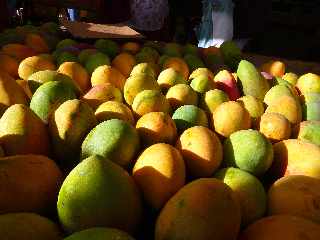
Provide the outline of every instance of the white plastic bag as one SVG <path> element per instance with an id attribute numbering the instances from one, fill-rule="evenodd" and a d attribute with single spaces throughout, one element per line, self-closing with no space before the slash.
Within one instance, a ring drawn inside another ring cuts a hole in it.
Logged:
<path id="1" fill-rule="evenodd" d="M 203 0 L 202 5 L 203 3 L 203 12 L 202 21 L 200 25 L 196 30 L 199 42 L 198 45 L 199 47 L 206 48 L 210 46 L 214 46 L 219 47 L 223 42 L 228 40 L 232 40 L 233 36 L 233 5 L 232 0 Z"/>

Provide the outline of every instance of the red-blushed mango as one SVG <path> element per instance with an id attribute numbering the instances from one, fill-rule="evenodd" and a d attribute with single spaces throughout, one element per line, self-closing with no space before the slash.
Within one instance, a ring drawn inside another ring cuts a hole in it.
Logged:
<path id="1" fill-rule="evenodd" d="M 286 67 L 284 62 L 280 61 L 271 61 L 266 63 L 261 66 L 261 70 L 270 74 L 275 77 L 282 77 L 285 73 Z"/>
<path id="2" fill-rule="evenodd" d="M 277 143 L 273 145 L 274 151 L 274 160 L 272 165 L 269 170 L 268 174 L 272 179 L 276 179 L 286 175 L 304 175 L 320 179 L 320 147 L 316 145 L 302 140 L 294 139 L 288 139 Z"/>
<path id="3" fill-rule="evenodd" d="M 320 76 L 316 74 L 311 73 L 307 73 L 299 77 L 297 81 L 296 86 L 299 90 L 302 95 L 304 95 L 308 93 L 320 93 Z"/>
<path id="4" fill-rule="evenodd" d="M 176 71 L 176 70 L 172 68 L 168 68 L 164 70 L 163 70 L 158 77 L 157 81 L 161 89 L 168 89 L 177 84 L 186 84 L 186 80 L 184 79 L 182 74 Z"/>
<path id="5" fill-rule="evenodd" d="M 90 77 L 85 68 L 80 65 L 79 63 L 73 62 L 64 62 L 59 66 L 58 73 L 61 73 L 66 75 L 70 77 L 73 81 L 84 94 L 86 92 L 91 88 Z"/>
<path id="6" fill-rule="evenodd" d="M 286 176 L 281 178 L 275 182 L 273 184 L 269 190 L 268 195 L 268 207 L 269 215 L 285 214 L 297 216 L 305 218 L 320 223 L 320 193 L 318 190 L 320 187 L 320 180 L 315 178 L 310 177 L 301 175 L 294 175 L 292 176 Z"/>
<path id="7" fill-rule="evenodd" d="M 135 42 L 127 42 L 123 44 L 121 48 L 122 51 L 125 52 L 130 52 L 128 53 L 134 54 L 138 53 L 141 47 L 139 43 Z"/>
<path id="8" fill-rule="evenodd" d="M 302 111 L 300 102 L 293 97 L 291 96 L 282 96 L 276 100 L 270 105 L 266 109 L 265 113 L 277 113 L 281 114 L 287 118 L 291 124 L 295 125 L 300 123 L 302 119 Z"/>
<path id="9" fill-rule="evenodd" d="M 82 144 L 81 149 L 81 160 L 90 156 L 96 155 L 104 159 L 108 159 L 123 167 L 129 167 L 139 151 L 140 145 L 140 141 L 139 136 L 135 128 L 128 123 L 122 120 L 116 119 L 110 119 L 112 120 L 105 121 L 99 124 L 93 129 L 90 132 L 86 137 Z"/>
<path id="10" fill-rule="evenodd" d="M 9 240 L 40 240 L 44 239 L 51 240 L 62 240 L 63 236 L 62 232 L 60 231 L 59 226 L 49 219 L 33 213 L 11 213 L 7 214 L 0 215 L 0 234 L 2 239 Z"/>
<path id="11" fill-rule="evenodd" d="M 144 150 L 135 163 L 132 174 L 134 179 L 141 190 L 148 204 L 153 208 L 158 210 L 162 208 L 165 204 L 185 183 L 186 174 L 184 161 L 179 151 L 170 145 L 163 143 L 159 143 L 151 146 Z"/>
<path id="12" fill-rule="evenodd" d="M 18 71 L 19 63 L 15 58 L 5 54 L 0 53 L 0 71 L 3 71 L 7 73 L 12 77 L 14 78 L 18 77 Z"/>
<path id="13" fill-rule="evenodd" d="M 128 53 L 120 53 L 114 58 L 112 62 L 112 66 L 119 70 L 125 77 L 129 77 L 130 74 L 133 68 L 136 64 L 136 61 L 134 56 Z"/>
<path id="14" fill-rule="evenodd" d="M 23 60 L 20 64 L 18 70 L 19 75 L 21 79 L 27 80 L 29 76 L 36 72 L 44 70 L 55 70 L 55 65 L 50 61 L 45 58 L 37 56 L 32 56 L 34 57 L 29 57 Z"/>
<path id="15" fill-rule="evenodd" d="M 50 50 L 49 47 L 44 38 L 43 39 L 40 35 L 31 33 L 26 36 L 25 42 L 27 46 L 35 50 L 35 52 L 40 54 L 41 53 L 49 53 Z"/>
<path id="16" fill-rule="evenodd" d="M 248 129 L 250 128 L 251 124 L 251 120 L 249 112 L 239 103 L 234 101 L 229 101 L 221 104 L 216 108 L 213 114 L 213 120 L 214 130 L 219 134 L 225 137 L 228 137 L 233 133 L 239 130 Z"/>
<path id="17" fill-rule="evenodd" d="M 178 72 L 182 74 L 185 80 L 188 80 L 189 76 L 189 70 L 188 66 L 185 61 L 181 58 L 177 57 L 171 57 L 166 60 L 163 66 L 163 69 L 172 68 L 176 70 Z"/>
<path id="18" fill-rule="evenodd" d="M 63 178 L 62 173 L 54 161 L 44 156 L 28 154 L 29 155 L 17 155 L 8 157 L 0 158 L 0 171 L 6 174 L 1 177 L 0 186 L 0 213 L 19 212 L 32 212 L 44 214 L 52 212 L 56 205 L 58 191 Z"/>
<path id="19" fill-rule="evenodd" d="M 263 218 L 248 226 L 240 235 L 239 240 L 285 240 L 316 240 L 320 239 L 320 226 L 312 221 L 302 218 L 294 216 L 288 215 L 276 215 Z"/>
<path id="20" fill-rule="evenodd" d="M 177 135 L 177 130 L 174 122 L 168 113 L 160 112 L 151 112 L 144 115 L 137 121 L 136 128 L 143 144 L 147 146 L 152 145 L 158 143 L 164 143 L 173 144 L 176 139 Z"/>
<path id="21" fill-rule="evenodd" d="M 32 93 L 29 87 L 28 80 L 22 80 L 18 79 L 20 80 L 16 80 L 16 83 L 21 87 L 28 98 L 29 100 L 31 99 L 33 94 Z"/>
<path id="22" fill-rule="evenodd" d="M 81 98 L 86 102 L 95 110 L 99 107 L 98 106 L 105 102 L 110 101 L 115 101 L 122 102 L 122 95 L 120 90 L 111 84 L 107 83 L 103 84 L 100 84 L 93 87 Z"/>
<path id="23" fill-rule="evenodd" d="M 193 105 L 197 106 L 198 104 L 198 96 L 197 94 L 189 85 L 185 84 L 178 84 L 169 88 L 168 93 L 167 91 L 166 97 L 168 100 L 170 104 L 173 109 L 176 109 L 184 105 Z"/>
<path id="24" fill-rule="evenodd" d="M 27 105 L 28 104 L 27 99 L 27 97 L 23 90 L 11 76 L 4 72 L 0 72 L 0 117 L 4 113 L 6 109 L 12 105 L 17 104 L 23 104 Z"/>
<path id="25" fill-rule="evenodd" d="M 42 121 L 28 106 L 21 104 L 15 104 L 8 108 L 3 115 L 0 120 L 0 141 L 1 145 L 4 149 L 6 155 L 31 154 L 37 154 L 48 155 L 50 146 L 48 133 L 45 125 Z"/>
<path id="26" fill-rule="evenodd" d="M 160 90 L 160 88 L 157 82 L 154 78 L 147 74 L 136 74 L 138 75 L 130 76 L 126 81 L 124 87 L 124 98 L 126 102 L 128 105 L 132 105 L 135 97 L 139 93 L 144 90 Z"/>
<path id="27" fill-rule="evenodd" d="M 59 192 L 57 204 L 57 211 L 60 222 L 66 232 L 71 233 L 98 226 L 116 228 L 131 233 L 136 231 L 141 220 L 142 210 L 142 206 L 139 191 L 132 177 L 121 167 L 107 159 L 101 159 L 96 156 L 92 156 L 84 160 L 75 167 L 69 174 L 64 181 Z"/>
<path id="28" fill-rule="evenodd" d="M 181 153 L 186 163 L 187 171 L 189 175 L 195 178 L 206 177 L 212 176 L 212 175 L 219 167 L 222 161 L 222 153 L 223 155 L 222 145 L 219 139 L 215 133 L 209 129 L 205 127 L 200 126 L 196 126 L 188 129 L 184 131 L 178 140 L 176 146 Z"/>
<path id="29" fill-rule="evenodd" d="M 230 100 L 234 101 L 238 99 L 240 96 L 240 92 L 237 86 L 237 84 L 233 74 L 226 70 L 222 70 L 214 77 L 214 81 L 216 84 L 217 89 L 219 89 L 223 91 L 228 94 Z"/>
<path id="30" fill-rule="evenodd" d="M 272 142 L 278 142 L 284 140 L 289 139 L 291 135 L 291 125 L 287 118 L 281 114 L 277 113 L 265 113 L 261 116 L 259 124 L 259 131 L 267 138 Z"/>
<path id="31" fill-rule="evenodd" d="M 133 126 L 135 125 L 135 120 L 132 112 L 128 106 L 123 103 L 115 101 L 108 101 L 106 102 L 105 102 L 100 105 L 99 106 L 95 112 L 95 115 L 98 121 L 101 122 L 106 121 L 112 119 L 120 119 L 127 122 Z"/>
<path id="32" fill-rule="evenodd" d="M 81 145 L 84 139 L 91 129 L 95 127 L 97 123 L 94 112 L 88 104 L 82 101 L 77 99 L 68 100 L 61 104 L 55 111 L 51 116 L 49 122 L 49 130 L 54 154 L 56 158 L 64 169 L 71 169 L 78 164 L 79 161 Z"/>
<path id="33" fill-rule="evenodd" d="M 113 240 L 111 239 L 122 240 L 133 240 L 135 239 L 125 232 L 115 228 L 95 227 L 87 229 L 86 229 L 75 233 L 63 239 L 66 240 L 84 240 L 88 239 L 93 240 L 104 240 L 108 239 Z"/>
<path id="34" fill-rule="evenodd" d="M 91 82 L 92 86 L 94 86 L 105 83 L 109 83 L 113 85 L 122 91 L 123 91 L 124 86 L 126 79 L 125 77 L 120 71 L 113 67 L 106 65 L 102 65 L 104 66 L 100 66 L 97 68 L 95 70 L 92 74 L 91 78 Z"/>
<path id="35" fill-rule="evenodd" d="M 155 235 L 155 240 L 179 239 L 190 240 L 206 240 L 210 239 L 221 240 L 236 240 L 239 232 L 241 219 L 240 208 L 238 201 L 233 192 L 226 184 L 219 180 L 211 178 L 201 178 L 186 185 L 182 188 L 169 200 L 161 211 L 156 222 Z"/>
<path id="36" fill-rule="evenodd" d="M 162 112 L 170 114 L 171 112 L 171 107 L 169 102 L 163 94 L 158 90 L 144 90 L 139 93 L 135 97 L 132 105 L 132 109 L 136 116 L 140 117 L 144 115 L 145 114 L 152 112 Z"/>
<path id="37" fill-rule="evenodd" d="M 263 186 L 259 179 L 247 172 L 237 168 L 224 168 L 215 173 L 214 177 L 221 180 L 231 188 L 234 192 L 236 196 L 239 201 L 241 209 L 241 225 L 246 226 L 259 219 L 263 217 L 266 211 L 267 207 L 267 195 Z"/>
<path id="38" fill-rule="evenodd" d="M 200 103 L 200 107 L 210 114 L 212 114 L 218 106 L 224 102 L 230 101 L 228 95 L 223 91 L 218 89 L 214 89 L 205 93 L 202 97 Z"/>
<path id="39" fill-rule="evenodd" d="M 13 57 L 17 59 L 18 61 L 19 62 L 26 58 L 34 56 L 37 54 L 33 49 L 27 46 L 20 44 L 6 44 L 8 45 L 4 45 L 1 50 L 2 50 L 3 53 Z"/>
<path id="40" fill-rule="evenodd" d="M 256 130 L 249 129 L 247 130 L 241 130 L 233 133 L 224 141 L 223 150 L 223 156 L 226 166 L 237 167 L 252 174 L 256 176 L 262 176 L 270 167 L 273 161 L 274 154 L 273 150 L 272 145 L 265 136 Z"/>

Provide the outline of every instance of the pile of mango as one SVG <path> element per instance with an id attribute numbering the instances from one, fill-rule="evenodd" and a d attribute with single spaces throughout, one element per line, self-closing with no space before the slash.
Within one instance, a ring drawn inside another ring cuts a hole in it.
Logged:
<path id="1" fill-rule="evenodd" d="M 244 59 L 241 52 L 233 42 L 226 42 L 219 48 L 200 49 L 190 44 L 127 41 L 119 43 L 109 39 L 99 39 L 92 44 L 82 43 L 73 39 L 58 39 L 59 27 L 51 22 L 39 27 L 25 26 L 7 30 L 0 37 L 0 240 L 85 240 L 141 240 L 145 239 L 166 240 L 320 240 L 320 76 L 310 72 L 299 76 L 288 70 L 282 61 L 273 61 L 258 67 Z"/>

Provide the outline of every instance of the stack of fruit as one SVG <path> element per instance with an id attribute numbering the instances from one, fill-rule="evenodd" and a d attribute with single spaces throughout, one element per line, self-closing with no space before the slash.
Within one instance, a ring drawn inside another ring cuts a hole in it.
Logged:
<path id="1" fill-rule="evenodd" d="M 283 62 L 275 61 L 264 64 L 259 70 L 250 62 L 241 59 L 241 53 L 232 42 L 225 42 L 221 48 L 200 49 L 190 44 L 183 46 L 173 43 L 160 44 L 156 42 L 127 42 L 121 45 L 111 40 L 99 39 L 92 46 L 68 38 L 52 45 L 56 41 L 45 35 L 54 36 L 55 26 L 48 24 L 40 27 L 24 27 L 6 31 L 0 37 L 2 43 L 0 57 L 0 238 L 6 240 L 60 240 L 112 240 L 154 239 L 159 240 L 279 240 L 320 239 L 320 76 L 310 73 L 299 76 L 286 70 Z"/>

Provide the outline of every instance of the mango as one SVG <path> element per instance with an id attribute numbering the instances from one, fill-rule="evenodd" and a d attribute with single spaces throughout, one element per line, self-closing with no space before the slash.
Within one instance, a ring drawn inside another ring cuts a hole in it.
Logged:
<path id="1" fill-rule="evenodd" d="M 14 43 L 15 44 L 11 44 L 13 43 L 9 44 L 2 46 L 1 50 L 4 54 L 8 55 L 17 59 L 18 61 L 19 62 L 29 57 L 35 56 L 37 53 L 31 48 L 27 46 L 20 44 Z"/>
<path id="2" fill-rule="evenodd" d="M 98 51 L 99 51 L 107 55 L 111 58 L 113 58 L 117 55 L 119 51 L 119 47 L 117 43 L 112 40 L 108 39 L 100 39 L 96 40 L 94 45 Z"/>
<path id="3" fill-rule="evenodd" d="M 265 95 L 269 89 L 269 84 L 268 82 L 255 67 L 253 64 L 248 61 L 244 60 L 241 60 L 238 67 L 237 71 L 237 75 L 239 80 L 238 83 L 240 84 L 242 91 L 244 95 L 250 95 L 255 97 L 261 100 L 263 100 Z"/>
<path id="4" fill-rule="evenodd" d="M 27 99 L 27 97 L 23 90 L 18 84 L 12 77 L 6 73 L 0 71 L 0 117 L 4 113 L 6 109 L 12 105 L 17 104 L 22 104 L 26 105 L 28 104 Z"/>
<path id="5" fill-rule="evenodd" d="M 129 77 L 131 72 L 133 68 L 136 64 L 136 61 L 134 56 L 128 53 L 119 53 L 112 61 L 112 67 L 114 67 L 117 69 L 127 78 Z M 111 64 L 106 64 L 109 65 Z"/>
<path id="6" fill-rule="evenodd" d="M 56 72 L 64 74 L 70 77 L 73 81 L 76 86 L 84 93 L 88 91 L 91 86 L 90 77 L 85 68 L 80 65 L 79 63 L 73 62 L 66 62 L 62 64 L 61 64 Z"/>
<path id="7" fill-rule="evenodd" d="M 259 131 L 267 138 L 273 143 L 288 139 L 290 138 L 291 134 L 291 125 L 287 118 L 283 115 L 278 113 L 264 113 L 261 117 L 259 124 Z"/>
<path id="8" fill-rule="evenodd" d="M 126 81 L 126 79 L 121 72 L 119 72 L 116 68 L 106 65 L 102 65 L 104 66 L 100 66 L 97 68 L 95 70 L 92 74 L 91 78 L 91 82 L 92 86 L 95 86 L 100 84 L 109 83 L 113 85 L 120 90 L 123 91 L 124 85 Z"/>
<path id="9" fill-rule="evenodd" d="M 233 133 L 237 131 L 245 129 L 249 129 L 251 126 L 251 120 L 249 112 L 239 103 L 234 101 L 229 101 L 221 104 L 217 107 L 213 113 L 212 118 L 213 116 L 213 126 L 215 131 L 219 134 L 224 137 L 228 137 Z"/>
<path id="10" fill-rule="evenodd" d="M 0 53 L 0 71 L 6 72 L 7 73 L 12 77 L 14 78 L 18 77 L 18 72 L 19 62 L 14 58 L 8 55 Z"/>
<path id="11" fill-rule="evenodd" d="M 140 74 L 138 75 L 130 76 L 126 81 L 124 87 L 124 98 L 126 102 L 128 105 L 132 105 L 135 97 L 139 93 L 144 90 L 160 90 L 160 88 L 155 79 L 150 76 L 151 75 L 144 74 Z"/>
<path id="12" fill-rule="evenodd" d="M 229 98 L 227 94 L 223 91 L 218 89 L 214 89 L 214 90 L 207 91 L 202 97 L 200 103 L 200 107 L 209 113 L 213 114 L 213 113 L 218 106 L 224 102 L 230 101 L 229 100 Z"/>
<path id="13" fill-rule="evenodd" d="M 140 117 L 150 112 L 162 112 L 170 114 L 171 112 L 171 107 L 168 100 L 166 98 L 160 91 L 156 90 L 144 90 L 139 93 L 135 97 L 132 105 L 132 109 L 136 116 Z"/>
<path id="14" fill-rule="evenodd" d="M 1 177 L 0 190 L 0 212 L 1 214 L 13 212 L 31 212 L 43 214 L 51 213 L 55 209 L 57 196 L 62 180 L 62 173 L 54 161 L 44 156 L 28 154 L 29 155 L 18 155 L 0 158 L 0 171 L 6 174 Z M 2 225 L 0 225 L 1 230 Z"/>
<path id="15" fill-rule="evenodd" d="M 280 61 L 271 61 L 262 65 L 261 70 L 270 74 L 275 77 L 282 77 L 285 73 L 286 67 L 284 62 Z"/>
<path id="16" fill-rule="evenodd" d="M 132 176 L 141 190 L 147 203 L 157 210 L 161 209 L 168 200 L 181 188 L 182 188 L 185 182 L 186 173 L 185 168 L 185 164 L 179 151 L 170 145 L 162 143 L 158 143 L 147 148 L 141 153 L 134 166 Z"/>
<path id="17" fill-rule="evenodd" d="M 81 145 L 84 139 L 91 129 L 95 127 L 97 123 L 94 112 L 88 104 L 78 99 L 68 100 L 61 104 L 57 109 L 51 116 L 49 123 L 49 130 L 54 154 L 56 158 L 64 169 L 72 169 L 79 161 Z"/>
<path id="18" fill-rule="evenodd" d="M 304 121 L 299 124 L 297 135 L 297 138 L 303 140 L 309 141 L 316 145 L 320 146 L 320 121 Z"/>
<path id="19" fill-rule="evenodd" d="M 307 73 L 299 77 L 297 81 L 296 86 L 298 88 L 302 95 L 304 95 L 308 93 L 320 93 L 320 76 L 316 74 L 311 73 Z"/>
<path id="20" fill-rule="evenodd" d="M 222 155 L 223 151 L 221 142 L 215 133 L 209 129 L 205 127 L 200 126 L 196 126 L 185 130 L 179 138 L 176 145 L 178 150 L 180 151 L 186 164 L 188 175 L 196 178 L 213 176 L 212 175 L 219 167 L 222 161 Z"/>
<path id="21" fill-rule="evenodd" d="M 299 240 L 303 239 L 314 240 L 319 239 L 320 235 L 320 229 L 319 225 L 309 220 L 302 218 L 294 216 L 288 215 L 276 215 L 274 216 L 266 217 L 261 219 L 250 225 L 240 234 L 239 240 L 271 240 L 269 239 L 278 240 L 284 240 L 282 239 L 291 240 Z"/>
<path id="22" fill-rule="evenodd" d="M 202 94 L 210 90 L 213 90 L 216 86 L 215 82 L 207 75 L 205 74 L 201 75 L 200 75 L 192 79 L 190 85 L 194 91 L 195 91 L 199 94 Z"/>
<path id="23" fill-rule="evenodd" d="M 157 75 L 154 69 L 153 68 L 151 63 L 143 62 L 144 63 L 140 63 L 134 66 L 130 74 L 130 76 L 133 76 L 139 74 L 145 74 L 149 75 L 155 79 L 156 79 Z"/>
<path id="24" fill-rule="evenodd" d="M 266 211 L 267 207 L 267 195 L 261 182 L 253 175 L 245 171 L 235 168 L 224 168 L 215 173 L 214 177 L 221 180 L 231 188 L 235 194 L 240 204 L 241 212 L 241 225 L 246 226 L 250 224 L 263 217 Z"/>
<path id="25" fill-rule="evenodd" d="M 282 76 L 283 79 L 288 82 L 294 86 L 296 85 L 298 78 L 299 78 L 297 74 L 290 72 L 287 73 L 286 72 L 284 76 Z"/>
<path id="26" fill-rule="evenodd" d="M 144 115 L 137 121 L 136 126 L 137 131 L 143 144 L 146 146 L 152 145 L 158 143 L 164 143 L 173 144 L 176 139 L 177 135 L 177 129 L 175 124 L 173 120 L 168 113 L 160 112 L 151 112 Z"/>
<path id="27" fill-rule="evenodd" d="M 122 120 L 116 119 L 112 119 L 107 121 L 106 121 L 99 124 L 89 132 L 82 144 L 81 149 L 81 159 L 84 159 L 90 156 L 95 155 L 102 157 L 104 159 L 108 159 L 120 165 L 121 166 L 126 167 L 130 165 L 137 153 L 139 149 L 140 141 L 139 136 L 135 128 L 128 123 Z"/>
<path id="28" fill-rule="evenodd" d="M 42 57 L 36 56 L 32 56 L 34 57 L 29 57 L 23 60 L 20 64 L 18 70 L 19 75 L 21 79 L 27 80 L 29 77 L 31 75 L 36 72 L 44 70 L 55 70 L 55 65 L 50 61 Z"/>
<path id="29" fill-rule="evenodd" d="M 214 81 L 216 84 L 217 89 L 219 89 L 223 91 L 228 94 L 229 99 L 233 101 L 237 100 L 240 96 L 240 92 L 237 86 L 236 80 L 232 74 L 226 70 L 222 70 L 214 77 Z"/>
<path id="30" fill-rule="evenodd" d="M 122 168 L 116 164 L 106 159 L 101 159 L 96 156 L 93 156 L 84 160 L 73 169 L 66 178 L 63 183 L 59 193 L 57 205 L 58 214 L 60 222 L 65 230 L 69 233 L 79 231 L 98 226 L 116 228 L 130 233 L 135 231 L 141 219 L 142 209 L 140 196 L 137 188 L 131 176 Z M 78 191 L 74 191 L 76 185 Z M 82 176 L 85 174 L 85 178 Z"/>
<path id="31" fill-rule="evenodd" d="M 172 68 L 167 68 L 160 73 L 157 79 L 158 85 L 159 83 L 160 88 L 165 90 L 170 88 L 175 85 L 180 84 L 185 84 L 187 83 L 183 77 L 183 75 Z"/>
<path id="32" fill-rule="evenodd" d="M 185 84 L 178 84 L 169 88 L 168 93 L 167 91 L 166 97 L 168 100 L 170 104 L 173 109 L 176 109 L 184 105 L 193 105 L 197 106 L 198 104 L 198 96 L 197 94 L 189 85 Z"/>
<path id="33" fill-rule="evenodd" d="M 208 127 L 208 119 L 205 112 L 203 110 L 196 106 L 192 105 L 184 105 L 175 110 L 172 117 L 177 127 L 179 133 L 180 132 L 181 133 L 188 128 L 195 126 L 201 126 Z"/>
<path id="34" fill-rule="evenodd" d="M 241 219 L 239 203 L 231 189 L 225 184 L 219 180 L 211 178 L 201 178 L 186 185 L 182 188 L 169 200 L 161 211 L 156 221 L 155 236 L 155 240 L 175 239 L 196 240 L 205 240 L 209 239 L 224 240 L 236 240 L 240 227 L 240 223 Z"/>
<path id="35" fill-rule="evenodd" d="M 31 154 L 36 154 L 49 155 L 50 146 L 48 133 L 45 125 L 42 121 L 28 106 L 21 104 L 15 104 L 8 108 L 1 118 L 0 121 L 0 141 L 1 145 L 4 149 L 6 155 Z"/>
<path id="36" fill-rule="evenodd" d="M 189 68 L 185 61 L 181 58 L 175 57 L 171 57 L 166 60 L 163 66 L 163 69 L 172 68 L 179 72 L 183 75 L 183 76 L 186 81 L 189 77 Z"/>
<path id="37" fill-rule="evenodd" d="M 184 59 L 188 66 L 190 70 L 191 71 L 192 71 L 198 68 L 202 68 L 206 66 L 205 65 L 203 61 L 197 56 L 193 54 L 186 54 L 185 56 L 184 54 Z"/>
<path id="38" fill-rule="evenodd" d="M 36 214 L 32 213 L 11 213 L 7 214 L 0 215 L 0 234 L 2 239 L 9 240 L 39 240 L 43 239 L 52 240 L 62 240 L 62 234 L 58 226 L 52 221 L 46 218 Z"/>
<path id="39" fill-rule="evenodd" d="M 42 85 L 37 89 L 32 98 L 30 104 L 30 109 L 33 110 L 46 124 L 48 121 L 50 116 L 61 104 L 67 100 L 73 99 L 77 98 L 74 89 L 67 84 L 61 81 L 50 81 L 52 82 L 47 82 Z"/>
<path id="40" fill-rule="evenodd" d="M 237 167 L 252 174 L 256 176 L 262 176 L 270 167 L 273 161 L 274 154 L 273 150 L 272 145 L 269 141 L 264 135 L 259 132 L 255 130 L 250 129 L 248 130 L 242 130 L 235 132 L 228 137 L 225 141 L 223 147 L 223 153 L 224 161 L 227 166 L 233 167 Z"/>
<path id="41" fill-rule="evenodd" d="M 31 33 L 27 35 L 25 41 L 26 45 L 35 50 L 35 52 L 40 53 L 49 53 L 50 50 L 48 45 L 43 37 L 40 36 L 42 35 Z"/>
<path id="42" fill-rule="evenodd" d="M 141 47 L 139 43 L 135 42 L 127 42 L 123 44 L 121 48 L 122 51 L 125 52 L 130 52 L 128 53 L 134 54 L 138 53 Z"/>
<path id="43" fill-rule="evenodd" d="M 227 66 L 234 70 L 236 69 L 242 58 L 242 53 L 240 48 L 232 41 L 224 41 L 220 46 L 220 51 L 224 61 Z"/>
<path id="44" fill-rule="evenodd" d="M 132 112 L 128 106 L 123 103 L 115 101 L 108 101 L 103 103 L 96 109 L 95 113 L 96 119 L 100 122 L 106 121 L 112 119 L 120 119 L 127 122 L 132 125 L 134 126 L 135 124 L 135 120 Z"/>
<path id="45" fill-rule="evenodd" d="M 248 95 L 246 96 L 244 96 L 238 99 L 237 102 L 241 103 L 246 109 L 249 113 L 249 114 L 252 119 L 252 124 L 253 126 L 257 125 L 257 123 L 260 117 L 263 115 L 264 111 L 264 105 L 262 101 L 252 96 Z"/>
<path id="46" fill-rule="evenodd" d="M 85 67 L 88 73 L 88 74 L 92 74 L 97 67 L 104 65 L 110 65 L 110 60 L 108 56 L 100 52 L 98 52 L 89 56 L 85 62 Z"/>
<path id="47" fill-rule="evenodd" d="M 110 101 L 116 101 L 121 102 L 123 101 L 121 92 L 119 89 L 108 83 L 103 83 L 105 84 L 100 84 L 93 87 L 82 97 L 82 100 L 86 102 L 91 106 L 93 110 L 97 110 L 98 106 L 105 102 Z"/>
<path id="48" fill-rule="evenodd" d="M 93 240 L 115 239 L 120 240 L 134 240 L 134 238 L 130 236 L 130 235 L 123 231 L 113 228 L 93 227 L 95 228 L 91 228 L 81 231 L 77 232 L 63 239 L 66 240 L 84 240 L 88 239 Z"/>
<path id="49" fill-rule="evenodd" d="M 318 190 L 320 186 L 320 180 L 312 177 L 300 175 L 296 175 L 294 176 L 286 176 L 281 178 L 274 183 L 270 188 L 268 194 L 268 209 L 269 215 L 285 214 L 297 216 L 305 218 L 320 223 L 320 211 L 319 207 L 320 201 L 320 195 Z"/>

